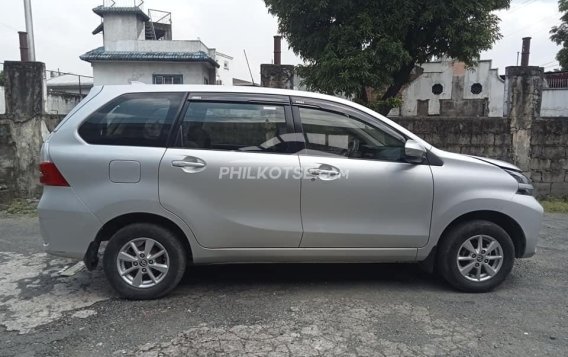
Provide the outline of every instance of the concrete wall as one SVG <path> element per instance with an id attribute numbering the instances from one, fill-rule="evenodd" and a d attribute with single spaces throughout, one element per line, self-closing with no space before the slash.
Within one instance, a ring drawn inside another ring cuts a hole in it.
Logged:
<path id="1" fill-rule="evenodd" d="M 163 40 L 159 41 L 145 40 L 119 40 L 111 42 L 105 42 L 105 51 L 123 51 L 146 52 L 203 52 L 209 55 L 210 57 L 215 58 L 216 49 L 210 49 L 199 40 Z"/>
<path id="2" fill-rule="evenodd" d="M 39 151 L 42 144 L 44 135 L 63 116 L 53 116 L 45 113 L 45 88 L 44 79 L 45 67 L 43 63 L 35 62 L 14 62 L 8 61 L 4 63 L 5 85 L 6 113 L 0 116 L 0 179 L 0 203 L 4 203 L 14 198 L 34 198 L 39 196 L 41 189 L 39 182 Z"/>
<path id="3" fill-rule="evenodd" d="M 294 89 L 295 85 L 295 70 L 293 65 L 289 65 L 261 64 L 261 86 L 264 87 L 286 89 Z"/>
<path id="4" fill-rule="evenodd" d="M 5 91 L 4 87 L 0 87 L 0 114 L 4 114 L 5 112 Z"/>
<path id="5" fill-rule="evenodd" d="M 513 145 L 513 138 L 510 128 L 510 121 L 506 118 L 454 118 L 432 117 L 392 117 L 393 120 L 412 131 L 436 147 L 445 150 L 458 153 L 494 158 L 510 162 L 514 162 Z M 530 147 L 529 169 L 526 173 L 533 182 L 538 196 L 568 197 L 568 122 L 568 118 L 549 118 L 535 120 L 532 124 L 531 136 L 528 143 Z"/>
<path id="6" fill-rule="evenodd" d="M 115 84 L 128 84 L 134 81 L 150 84 L 153 84 L 153 74 L 179 74 L 183 75 L 183 84 L 204 84 L 204 80 L 207 79 L 209 83 L 214 83 L 216 78 L 210 78 L 210 70 L 207 64 L 199 63 L 137 62 L 97 62 L 92 64 L 94 76 L 94 85 Z"/>
<path id="7" fill-rule="evenodd" d="M 558 197 L 568 195 L 568 118 L 539 118 L 543 89 L 543 69 L 536 67 L 508 67 L 506 87 L 507 118 L 457 117 L 394 117 L 393 119 L 439 148 L 455 152 L 491 157 L 515 163 L 533 179 L 539 196 L 549 195 Z M 14 198 L 25 198 L 38 197 L 41 191 L 38 180 L 39 151 L 45 134 L 54 128 L 64 115 L 46 115 L 45 105 L 44 64 L 35 62 L 6 62 L 4 68 L 6 76 L 6 114 L 0 115 L 0 187 L 0 204 Z"/>
<path id="8" fill-rule="evenodd" d="M 549 195 L 555 197 L 568 197 L 568 118 L 548 118 L 546 119 L 537 119 L 532 123 L 531 150 L 530 168 L 531 178 L 535 183 L 538 192 L 542 195 Z"/>
<path id="9" fill-rule="evenodd" d="M 510 162 L 512 161 L 511 144 L 511 135 L 509 129 L 509 121 L 505 118 L 486 118 L 472 117 L 468 118 L 446 117 L 392 117 L 392 119 L 436 147 L 448 151 L 465 154 L 482 156 L 494 158 Z"/>
<path id="10" fill-rule="evenodd" d="M 552 89 L 544 88 L 542 95 L 542 105 L 540 113 L 541 117 L 561 117 L 568 118 L 568 89 Z"/>
<path id="11" fill-rule="evenodd" d="M 144 40 L 145 36 L 144 23 L 136 14 L 126 14 L 122 13 L 120 14 L 106 14 L 104 17 L 104 30 L 103 35 L 105 48 L 109 48 L 119 41 L 129 41 Z"/>
<path id="12" fill-rule="evenodd" d="M 59 115 L 63 114 L 67 114 L 82 100 L 83 96 L 78 94 L 64 93 L 48 93 L 47 97 L 46 106 L 46 113 Z M 86 90 L 85 94 L 86 96 L 87 92 Z"/>

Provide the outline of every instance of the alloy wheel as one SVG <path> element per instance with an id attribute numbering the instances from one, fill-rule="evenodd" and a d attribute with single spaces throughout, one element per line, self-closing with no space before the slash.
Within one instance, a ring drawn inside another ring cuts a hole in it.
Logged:
<path id="1" fill-rule="evenodd" d="M 170 266 L 169 257 L 168 253 L 162 244 L 151 238 L 136 238 L 126 243 L 119 251 L 116 261 L 119 274 L 124 281 L 130 285 L 137 288 L 150 288 L 160 283 L 167 274 Z"/>
<path id="2" fill-rule="evenodd" d="M 462 276 L 471 281 L 477 282 L 481 282 L 489 280 L 497 274 L 503 265 L 503 249 L 499 242 L 493 237 L 486 235 L 477 235 L 467 239 L 460 247 L 458 251 L 457 262 L 458 269 Z"/>

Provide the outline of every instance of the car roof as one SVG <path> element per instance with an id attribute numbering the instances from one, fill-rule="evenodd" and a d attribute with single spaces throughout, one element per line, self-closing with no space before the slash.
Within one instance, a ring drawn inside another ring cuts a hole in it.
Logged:
<path id="1" fill-rule="evenodd" d="M 119 93 L 148 92 L 197 92 L 220 93 L 262 94 L 307 97 L 318 99 L 332 100 L 333 101 L 340 98 L 328 95 L 318 93 L 303 91 L 262 87 L 252 86 L 233 86 L 211 85 L 157 85 L 149 84 L 136 83 L 129 85 L 104 85 L 103 88 L 106 91 L 110 90 Z M 346 103 L 352 103 L 348 101 Z"/>

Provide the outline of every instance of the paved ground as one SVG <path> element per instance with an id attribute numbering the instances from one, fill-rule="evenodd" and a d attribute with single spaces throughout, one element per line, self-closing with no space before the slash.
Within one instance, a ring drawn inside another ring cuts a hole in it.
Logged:
<path id="1" fill-rule="evenodd" d="M 82 272 L 72 277 L 61 277 L 56 273 L 71 262 L 47 257 L 42 253 L 36 219 L 28 217 L 0 217 L 0 356 L 71 355 L 75 356 L 128 355 L 152 356 L 165 355 L 268 355 L 272 356 L 351 355 L 379 356 L 466 355 L 568 356 L 568 215 L 547 215 L 537 255 L 531 259 L 518 261 L 510 278 L 496 291 L 488 294 L 466 294 L 454 292 L 440 281 L 421 272 L 413 265 L 272 265 L 198 267 L 191 269 L 178 289 L 170 297 L 157 301 L 131 302 L 117 299 L 107 285 L 102 271 Z"/>

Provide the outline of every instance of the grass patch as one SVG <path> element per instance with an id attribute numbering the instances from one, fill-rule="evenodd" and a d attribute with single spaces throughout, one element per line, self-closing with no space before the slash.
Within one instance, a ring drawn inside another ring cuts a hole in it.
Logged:
<path id="1" fill-rule="evenodd" d="M 3 209 L 3 212 L 10 215 L 27 215 L 32 216 L 37 215 L 37 200 L 17 199 L 13 201 Z"/>
<path id="2" fill-rule="evenodd" d="M 568 199 L 546 199 L 541 201 L 541 203 L 545 210 L 545 212 L 552 213 L 568 213 Z"/>

